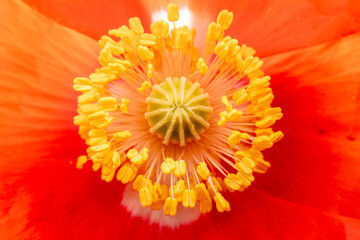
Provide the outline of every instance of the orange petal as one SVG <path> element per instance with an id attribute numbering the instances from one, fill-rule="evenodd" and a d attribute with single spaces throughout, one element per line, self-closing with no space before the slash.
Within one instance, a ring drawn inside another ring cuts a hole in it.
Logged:
<path id="1" fill-rule="evenodd" d="M 0 31 L 4 33 L 0 39 L 0 62 L 1 66 L 0 77 L 0 153 L 1 157 L 0 166 L 1 171 L 11 171 L 45 159 L 71 158 L 75 160 L 81 142 L 77 134 L 77 128 L 71 123 L 77 107 L 76 99 L 77 94 L 72 88 L 73 78 L 77 76 L 87 76 L 97 65 L 98 46 L 94 40 L 62 26 L 34 11 L 21 1 L 0 1 L 0 13 L 2 20 L 0 24 Z"/>
<path id="2" fill-rule="evenodd" d="M 226 34 L 239 40 L 239 43 L 244 43 L 256 49 L 259 56 L 265 56 L 273 54 L 315 45 L 360 30 L 360 2 L 357 0 L 335 0 L 331 1 L 315 0 L 289 0 L 285 1 L 279 0 L 266 0 L 262 1 L 244 0 L 210 0 L 205 3 L 201 1 L 179 1 L 179 5 L 187 6 L 192 14 L 192 26 L 196 28 L 197 32 L 197 38 L 204 38 L 208 24 L 212 21 L 216 21 L 217 14 L 223 9 L 228 9 L 234 13 L 234 19 L 232 25 L 226 32 Z M 148 8 L 154 11 L 166 7 L 167 1 L 151 1 L 143 0 L 144 4 L 148 3 Z"/>
<path id="3" fill-rule="evenodd" d="M 276 150 L 269 150 L 266 157 L 271 162 L 272 166 L 267 175 L 254 183 L 258 188 L 278 197 L 343 215 L 356 218 L 360 218 L 360 190 L 359 186 L 360 174 L 360 73 L 360 33 L 345 37 L 339 41 L 327 43 L 310 48 L 273 56 L 264 59 L 265 63 L 265 71 L 272 76 L 272 85 L 275 97 L 275 104 L 282 108 L 285 117 L 277 125 L 284 133 L 285 137 L 278 145 Z"/>
<path id="4" fill-rule="evenodd" d="M 69 1 L 59 0 L 48 0 L 44 1 L 40 0 L 24 0 L 25 3 L 39 11 L 39 12 L 63 25 L 82 33 L 95 39 L 99 39 L 102 35 L 106 34 L 108 30 L 117 28 L 124 24 L 128 25 L 128 19 L 135 16 L 140 17 L 143 25 L 148 29 L 150 25 L 151 16 L 145 12 L 146 10 L 139 1 L 132 0 L 128 1 L 110 0 L 103 1 L 95 0 L 73 0 Z"/>

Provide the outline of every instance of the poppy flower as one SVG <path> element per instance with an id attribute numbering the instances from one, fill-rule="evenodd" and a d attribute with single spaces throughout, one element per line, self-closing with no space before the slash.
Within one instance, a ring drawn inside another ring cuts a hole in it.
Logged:
<path id="1" fill-rule="evenodd" d="M 222 237 L 262 239 L 356 239 L 359 235 L 359 162 L 359 73 L 359 5 L 356 1 L 324 3 L 320 1 L 295 1 L 286 3 L 273 1 L 256 2 L 246 1 L 241 2 L 223 1 L 206 5 L 198 3 L 178 3 L 180 8 L 188 9 L 199 38 L 205 39 L 208 25 L 223 8 L 234 12 L 233 26 L 225 33 L 256 49 L 264 64 L 262 70 L 271 77 L 271 86 L 275 96 L 274 105 L 282 108 L 285 117 L 275 125 L 286 135 L 275 147 L 264 151 L 265 159 L 272 164 L 266 174 L 255 175 L 256 179 L 246 191 L 223 194 L 231 205 L 231 211 L 224 213 L 214 211 L 200 215 L 176 228 L 162 227 L 143 209 L 129 213 L 128 208 L 135 202 L 124 203 L 124 199 L 132 199 L 119 181 L 104 182 L 87 162 L 81 170 L 76 169 L 76 158 L 85 152 L 86 147 L 72 121 L 77 109 L 77 94 L 72 88 L 72 79 L 91 74 L 98 65 L 99 46 L 96 41 L 110 29 L 116 29 L 131 17 L 139 16 L 145 29 L 150 29 L 150 18 L 166 7 L 167 3 L 160 2 L 116 3 L 79 2 L 71 3 L 49 1 L 45 4 L 35 1 L 2 1 L 0 12 L 5 21 L 0 23 L 3 34 L 1 41 L 1 145 L 1 189 L 0 235 L 2 239 L 66 239 L 169 238 L 194 238 L 209 239 Z M 120 103 L 120 108 L 127 108 L 125 101 Z"/>

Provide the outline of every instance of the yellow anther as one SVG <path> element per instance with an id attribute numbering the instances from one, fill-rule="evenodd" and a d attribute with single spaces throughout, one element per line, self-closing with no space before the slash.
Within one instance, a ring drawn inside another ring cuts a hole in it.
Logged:
<path id="1" fill-rule="evenodd" d="M 89 148 L 87 148 L 88 155 L 89 157 L 93 162 L 94 163 L 102 163 L 104 159 L 104 158 L 110 149 L 98 152 L 94 152 Z"/>
<path id="2" fill-rule="evenodd" d="M 186 187 L 185 188 L 185 183 L 183 179 L 181 179 L 175 184 L 174 189 L 174 194 L 177 196 L 181 195 L 182 198 L 182 196 L 184 191 Z"/>
<path id="3" fill-rule="evenodd" d="M 277 131 L 277 132 L 271 134 L 270 136 L 270 140 L 274 143 L 275 143 L 281 140 L 282 139 L 284 135 L 281 131 Z"/>
<path id="4" fill-rule="evenodd" d="M 186 164 L 184 160 L 178 160 L 180 161 L 175 161 L 175 168 L 173 172 L 176 177 L 180 177 L 185 176 L 186 172 Z"/>
<path id="5" fill-rule="evenodd" d="M 275 107 L 277 108 L 269 108 L 264 111 L 264 115 L 274 115 L 280 113 L 281 113 L 281 108 L 279 107 Z"/>
<path id="6" fill-rule="evenodd" d="M 189 33 L 187 32 L 182 31 L 178 31 L 176 32 L 175 41 L 175 48 L 179 50 L 186 50 L 188 43 Z"/>
<path id="7" fill-rule="evenodd" d="M 219 122 L 216 124 L 219 126 L 224 126 L 226 124 L 228 113 L 227 111 L 222 111 L 224 112 L 220 112 L 219 116 L 220 118 Z"/>
<path id="8" fill-rule="evenodd" d="M 232 104 L 230 103 L 227 97 L 228 96 L 222 96 L 221 100 L 224 104 L 226 107 L 226 111 L 230 112 L 233 108 Z"/>
<path id="9" fill-rule="evenodd" d="M 169 24 L 165 22 L 162 20 L 152 23 L 150 28 L 152 33 L 158 38 L 168 38 L 169 36 Z"/>
<path id="10" fill-rule="evenodd" d="M 79 126 L 83 125 L 87 125 L 89 121 L 87 115 L 83 114 L 81 114 L 76 116 L 75 116 L 73 121 L 74 125 L 78 125 Z"/>
<path id="11" fill-rule="evenodd" d="M 263 113 L 264 116 L 268 116 L 276 120 L 278 120 L 282 118 L 283 117 L 283 113 L 281 113 L 281 108 L 277 107 L 278 108 L 267 108 Z"/>
<path id="12" fill-rule="evenodd" d="M 246 151 L 236 151 L 235 153 L 235 157 L 240 160 L 243 158 L 251 158 L 253 156 L 251 152 L 244 150 Z"/>
<path id="13" fill-rule="evenodd" d="M 241 111 L 234 109 L 232 110 L 228 113 L 227 118 L 231 121 L 237 121 L 241 120 L 242 116 L 242 111 Z"/>
<path id="14" fill-rule="evenodd" d="M 138 155 L 130 159 L 130 162 L 134 164 L 139 165 L 143 164 L 145 161 L 141 155 Z"/>
<path id="15" fill-rule="evenodd" d="M 143 85 L 139 88 L 138 89 L 139 92 L 143 93 L 152 86 L 150 82 L 149 81 L 145 81 L 141 84 Z"/>
<path id="16" fill-rule="evenodd" d="M 135 166 L 130 166 L 130 167 L 124 177 L 122 181 L 122 183 L 126 183 L 130 182 L 134 180 L 137 174 L 138 170 L 139 169 Z"/>
<path id="17" fill-rule="evenodd" d="M 95 120 L 102 119 L 109 115 L 109 113 L 103 111 L 100 111 L 96 112 L 92 114 L 91 113 L 88 117 L 88 120 L 91 121 Z"/>
<path id="18" fill-rule="evenodd" d="M 203 58 L 199 58 L 196 64 L 196 68 L 198 69 L 201 74 L 205 74 L 206 73 L 208 68 Z"/>
<path id="19" fill-rule="evenodd" d="M 78 77 L 73 80 L 74 86 L 73 84 L 73 89 L 77 91 L 84 92 L 85 92 L 89 91 L 93 89 L 91 81 L 87 78 Z"/>
<path id="20" fill-rule="evenodd" d="M 86 163 L 88 159 L 87 156 L 83 155 L 81 157 L 80 155 L 77 159 L 76 166 L 77 169 L 82 169 L 84 164 Z"/>
<path id="21" fill-rule="evenodd" d="M 100 168 L 102 164 L 100 163 L 102 162 L 96 162 L 98 163 L 93 163 L 92 169 L 94 170 L 92 171 L 98 171 Z"/>
<path id="22" fill-rule="evenodd" d="M 243 163 L 251 169 L 253 169 L 255 167 L 255 163 L 251 158 L 245 157 L 242 159 L 242 162 L 245 162 Z"/>
<path id="23" fill-rule="evenodd" d="M 129 24 L 130 28 L 136 35 L 140 35 L 140 34 L 144 33 L 144 29 L 139 18 L 137 17 L 133 17 L 135 18 L 130 18 L 129 20 Z"/>
<path id="24" fill-rule="evenodd" d="M 170 22 L 174 22 L 178 20 L 179 18 L 179 10 L 177 5 L 175 4 L 168 4 L 167 9 L 167 17 Z"/>
<path id="25" fill-rule="evenodd" d="M 192 208 L 195 207 L 196 202 L 196 198 L 195 191 L 191 189 L 191 190 L 186 189 L 183 194 L 182 201 L 182 203 L 185 208 L 190 207 Z"/>
<path id="26" fill-rule="evenodd" d="M 246 133 L 241 133 L 238 131 L 233 131 L 231 135 L 228 138 L 228 142 L 230 147 L 232 148 L 236 147 L 234 146 L 240 143 L 242 139 L 247 140 L 251 139 L 250 138 L 250 135 Z"/>
<path id="27" fill-rule="evenodd" d="M 116 175 L 116 179 L 119 181 L 122 181 L 127 182 L 125 181 L 129 174 L 130 176 L 131 174 L 131 170 L 130 165 L 131 164 L 127 163 L 125 165 L 121 167 Z M 130 173 L 128 173 L 129 171 L 130 169 Z"/>
<path id="28" fill-rule="evenodd" d="M 161 169 L 164 174 L 170 174 L 171 172 L 171 170 L 168 165 L 164 162 L 161 164 Z"/>
<path id="29" fill-rule="evenodd" d="M 226 124 L 226 120 L 228 119 L 224 118 L 221 118 L 220 121 L 218 121 L 217 125 L 220 126 L 224 126 Z"/>
<path id="30" fill-rule="evenodd" d="M 261 151 L 267 148 L 271 148 L 273 146 L 273 142 L 271 141 L 270 137 L 266 136 L 257 136 L 252 142 L 254 148 Z"/>
<path id="31" fill-rule="evenodd" d="M 149 48 L 145 46 L 139 45 L 138 48 L 138 52 L 140 57 L 143 61 L 147 61 L 152 59 L 154 58 L 154 54 Z"/>
<path id="32" fill-rule="evenodd" d="M 167 215 L 174 216 L 176 215 L 177 205 L 177 199 L 175 198 L 167 197 L 165 201 L 164 208 L 164 214 Z"/>
<path id="33" fill-rule="evenodd" d="M 124 25 L 120 27 L 121 28 L 111 30 L 107 33 L 111 36 L 119 37 L 120 38 L 125 42 L 131 42 L 132 40 L 132 33 L 130 29 L 126 26 Z"/>
<path id="34" fill-rule="evenodd" d="M 79 96 L 78 97 L 78 104 L 92 103 L 98 100 L 100 96 L 100 94 L 96 89 L 92 89 L 92 90 L 86 92 Z"/>
<path id="35" fill-rule="evenodd" d="M 127 156 L 130 159 L 131 163 L 135 164 L 136 165 L 140 165 L 144 163 L 148 158 L 148 151 L 150 151 L 146 148 L 143 148 L 140 152 L 139 154 L 136 149 L 132 149 L 128 151 Z"/>
<path id="36" fill-rule="evenodd" d="M 139 153 L 139 156 L 140 154 L 145 162 L 148 158 L 148 155 L 149 149 L 145 147 L 141 149 Z"/>
<path id="37" fill-rule="evenodd" d="M 219 212 L 230 211 L 230 206 L 227 200 L 225 200 L 225 199 L 220 193 L 216 193 L 214 198 L 216 205 L 217 209 Z"/>
<path id="38" fill-rule="evenodd" d="M 147 187 L 145 187 L 140 189 L 139 194 L 140 202 L 143 207 L 147 207 L 151 205 L 153 203 L 153 199 L 152 194 L 149 188 Z"/>
<path id="39" fill-rule="evenodd" d="M 231 24 L 233 20 L 233 13 L 228 11 L 229 10 L 222 10 L 219 14 L 217 19 L 217 23 L 221 25 L 225 30 L 228 29 Z"/>
<path id="40" fill-rule="evenodd" d="M 103 178 L 103 180 L 105 180 L 104 177 L 105 177 L 113 173 L 114 171 L 115 170 L 103 165 L 101 170 L 101 174 Z"/>
<path id="41" fill-rule="evenodd" d="M 108 114 L 110 113 L 102 111 L 99 111 L 89 115 L 88 118 L 90 126 L 96 127 L 99 128 L 104 128 L 108 126 L 112 123 L 113 119 L 113 117 Z"/>
<path id="42" fill-rule="evenodd" d="M 199 200 L 199 206 L 200 212 L 204 214 L 205 213 L 207 213 L 211 211 L 212 209 L 212 201 L 210 197 L 207 198 Z"/>
<path id="43" fill-rule="evenodd" d="M 241 105 L 242 104 L 250 101 L 250 98 L 249 98 L 247 93 L 245 89 L 243 88 L 239 90 L 232 96 L 233 100 L 235 100 L 235 104 L 237 105 Z"/>
<path id="44" fill-rule="evenodd" d="M 214 185 L 217 189 L 219 191 L 223 191 L 223 188 L 221 184 L 222 182 L 220 176 L 219 178 L 213 177 L 211 177 L 212 181 Z"/>
<path id="45" fill-rule="evenodd" d="M 141 45 L 148 46 L 152 46 L 156 45 L 156 36 L 152 34 L 144 33 L 140 35 L 140 39 L 139 42 Z"/>
<path id="46" fill-rule="evenodd" d="M 229 189 L 234 190 L 239 190 L 241 187 L 243 183 L 243 179 L 238 176 L 239 175 L 233 174 L 228 174 L 226 178 L 225 177 L 224 182 Z"/>
<path id="47" fill-rule="evenodd" d="M 159 201 L 154 201 L 150 207 L 151 210 L 160 210 L 162 207 L 162 203 L 163 205 L 162 201 L 161 201 L 157 200 Z"/>
<path id="48" fill-rule="evenodd" d="M 153 65 L 149 63 L 148 66 L 147 76 L 149 79 L 152 78 L 153 74 L 152 76 L 153 70 Z"/>
<path id="49" fill-rule="evenodd" d="M 88 134 L 89 137 L 96 137 L 105 136 L 107 133 L 107 131 L 103 129 L 91 129 Z"/>
<path id="50" fill-rule="evenodd" d="M 86 140 L 88 137 L 89 130 L 92 129 L 88 126 L 82 125 L 83 126 L 79 126 L 79 128 L 78 132 L 82 139 Z"/>
<path id="51" fill-rule="evenodd" d="M 91 114 L 100 110 L 101 110 L 100 106 L 97 104 L 88 103 L 86 104 L 82 104 L 78 106 L 78 113 L 86 114 L 88 114 L 86 115 Z"/>
<path id="52" fill-rule="evenodd" d="M 97 84 L 104 85 L 108 84 L 108 83 L 116 78 L 116 75 L 112 74 L 102 73 L 92 73 L 89 77 L 92 83 Z"/>
<path id="53" fill-rule="evenodd" d="M 160 200 L 163 201 L 168 197 L 168 190 L 167 185 L 163 184 L 158 184 L 160 183 L 156 184 L 155 188 L 158 193 L 160 197 Z"/>
<path id="54" fill-rule="evenodd" d="M 222 59 L 224 59 L 226 56 L 229 50 L 229 48 L 226 44 L 226 43 L 222 41 L 220 42 L 216 45 L 216 46 L 214 50 L 214 53 L 220 57 Z"/>
<path id="55" fill-rule="evenodd" d="M 128 159 L 131 159 L 137 156 L 138 155 L 138 151 L 135 149 L 130 149 L 127 153 L 127 155 L 126 155 Z"/>
<path id="56" fill-rule="evenodd" d="M 273 132 L 271 128 L 267 128 L 265 129 L 256 129 L 255 132 L 256 136 L 263 136 L 261 135 L 270 136 L 272 133 L 273 135 Z"/>
<path id="57" fill-rule="evenodd" d="M 175 170 L 176 166 L 175 161 L 171 158 L 166 158 L 164 162 L 161 164 L 161 168 L 162 172 L 166 174 L 170 174 L 171 172 Z"/>
<path id="58" fill-rule="evenodd" d="M 271 78 L 269 77 L 271 76 L 266 76 L 259 78 L 251 79 L 249 83 L 253 85 L 258 85 L 264 87 L 268 87 L 270 86 L 270 82 L 269 82 Z"/>
<path id="59" fill-rule="evenodd" d="M 133 190 L 139 190 L 142 186 L 143 188 L 142 184 L 144 183 L 144 185 L 146 180 L 143 175 L 138 175 L 133 183 Z"/>
<path id="60" fill-rule="evenodd" d="M 120 131 L 122 132 L 118 132 L 114 133 L 112 139 L 115 141 L 124 141 L 128 139 L 132 136 L 130 132 L 128 131 Z"/>
<path id="61" fill-rule="evenodd" d="M 201 199 L 210 198 L 209 193 L 204 183 L 200 183 L 195 186 L 196 197 L 197 199 Z"/>
<path id="62" fill-rule="evenodd" d="M 220 24 L 217 24 L 213 22 L 210 24 L 209 25 L 207 31 L 206 41 L 208 42 L 212 42 L 217 40 L 221 40 L 223 38 L 224 32 L 224 31 Z"/>
<path id="63" fill-rule="evenodd" d="M 251 165 L 249 166 L 254 166 L 253 161 L 251 159 L 247 158 L 244 158 L 246 159 L 240 162 L 235 163 L 234 166 L 239 172 L 246 174 L 252 174 L 252 170 L 247 164 L 247 163 Z M 248 161 L 250 160 L 251 162 Z"/>
<path id="64" fill-rule="evenodd" d="M 106 136 L 103 136 L 99 137 L 95 137 L 89 138 L 87 144 L 90 146 L 95 146 L 107 143 L 108 139 L 108 137 Z"/>
<path id="65" fill-rule="evenodd" d="M 110 174 L 106 176 L 101 176 L 104 181 L 107 182 L 111 182 L 113 179 L 115 175 L 115 170 L 112 170 Z"/>
<path id="66" fill-rule="evenodd" d="M 127 68 L 124 64 L 120 63 L 109 63 L 108 65 L 111 70 L 121 73 L 125 73 L 127 69 Z"/>
<path id="67" fill-rule="evenodd" d="M 273 125 L 276 121 L 275 119 L 270 116 L 266 116 L 266 117 L 261 120 L 260 120 L 256 122 L 256 126 L 260 128 L 267 128 Z"/>
<path id="68" fill-rule="evenodd" d="M 227 111 L 223 111 L 219 113 L 219 117 L 222 118 L 227 118 L 228 114 L 228 112 Z"/>
<path id="69" fill-rule="evenodd" d="M 205 180 L 209 177 L 210 173 L 206 163 L 204 162 L 200 162 L 196 169 L 198 174 L 201 178 Z"/>
<path id="70" fill-rule="evenodd" d="M 274 95 L 271 93 L 268 94 L 258 99 L 258 104 L 261 105 L 270 105 L 274 98 Z"/>
<path id="71" fill-rule="evenodd" d="M 130 100 L 123 98 L 121 99 L 120 110 L 121 112 L 126 113 L 128 112 L 128 105 L 130 101 Z"/>
<path id="72" fill-rule="evenodd" d="M 226 41 L 227 46 L 229 46 L 229 49 L 234 50 L 235 47 L 238 46 L 238 41 L 236 39 L 232 39 L 229 37 L 228 41 Z M 225 38 L 222 40 L 225 41 Z"/>
<path id="73" fill-rule="evenodd" d="M 113 151 L 109 151 L 106 155 L 104 159 L 103 165 L 104 164 L 118 167 L 121 163 L 121 158 L 120 153 L 115 150 L 111 150 Z"/>
<path id="74" fill-rule="evenodd" d="M 253 57 L 249 57 L 245 59 L 245 61 L 244 66 L 245 66 L 244 70 L 244 74 L 248 75 L 249 74 L 252 72 L 256 71 L 257 70 L 263 65 L 263 61 L 262 61 L 258 58 L 256 57 L 251 60 L 247 61 L 248 58 L 252 59 L 251 58 Z"/>
<path id="75" fill-rule="evenodd" d="M 110 143 L 105 143 L 107 144 L 103 144 L 95 146 L 90 147 L 91 151 L 96 152 L 108 151 L 112 148 L 111 147 Z"/>
<path id="76" fill-rule="evenodd" d="M 112 97 L 103 97 L 99 99 L 98 102 L 101 108 L 101 110 L 106 111 L 115 111 L 117 108 L 117 102 L 116 98 Z"/>
<path id="77" fill-rule="evenodd" d="M 248 45 L 242 44 L 241 46 L 240 55 L 243 57 L 241 58 L 246 58 L 250 56 L 254 56 L 256 52 L 253 48 L 246 46 Z"/>

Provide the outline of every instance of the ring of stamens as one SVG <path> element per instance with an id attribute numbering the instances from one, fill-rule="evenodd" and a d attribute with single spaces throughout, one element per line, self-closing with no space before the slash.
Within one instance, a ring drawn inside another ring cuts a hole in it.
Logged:
<path id="1" fill-rule="evenodd" d="M 209 119 L 212 109 L 209 103 L 209 95 L 200 88 L 200 84 L 196 82 L 193 84 L 184 77 L 179 78 L 173 78 L 169 77 L 162 83 L 153 87 L 150 96 L 146 99 L 147 109 L 145 116 L 148 120 L 150 127 L 150 132 L 157 135 L 159 138 L 163 139 L 163 143 L 167 145 L 170 143 L 178 143 L 182 146 L 194 139 L 196 140 L 200 140 L 200 135 L 210 125 L 207 120 Z"/>
<path id="2" fill-rule="evenodd" d="M 136 17 L 129 19 L 129 27 L 125 26 L 108 31 L 110 36 L 103 36 L 99 42 L 101 49 L 99 59 L 101 67 L 87 78 L 81 77 L 74 79 L 74 89 L 83 93 L 78 98 L 78 115 L 74 117 L 74 124 L 79 126 L 79 133 L 88 146 L 86 154 L 79 157 L 75 166 L 80 169 L 90 160 L 94 171 L 101 170 L 101 178 L 108 183 L 114 179 L 126 184 L 132 182 L 133 190 L 139 191 L 140 204 L 153 210 L 163 209 L 165 215 L 175 216 L 179 202 L 186 208 L 198 206 L 201 213 L 211 212 L 213 201 L 219 212 L 230 211 L 229 202 L 222 196 L 222 192 L 244 191 L 254 180 L 254 173 L 265 173 L 271 164 L 263 158 L 261 151 L 271 147 L 283 137 L 283 133 L 272 128 L 276 121 L 282 118 L 281 108 L 271 106 L 274 97 L 270 84 L 270 78 L 261 70 L 262 60 L 255 56 L 255 50 L 245 45 L 238 45 L 238 41 L 224 34 L 232 22 L 233 13 L 223 9 L 219 14 L 216 22 L 210 23 L 207 29 L 205 47 L 202 53 L 194 45 L 195 30 L 185 26 L 169 31 L 169 24 L 161 20 L 150 25 L 151 33 L 145 33 L 140 19 Z M 174 4 L 168 4 L 168 20 L 173 23 L 179 19 L 178 7 Z M 184 76 L 179 79 L 166 76 Z"/>

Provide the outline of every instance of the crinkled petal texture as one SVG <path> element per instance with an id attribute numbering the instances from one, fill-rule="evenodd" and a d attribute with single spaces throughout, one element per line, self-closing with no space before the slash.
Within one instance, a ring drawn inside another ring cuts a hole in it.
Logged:
<path id="1" fill-rule="evenodd" d="M 128 1 L 110 0 L 101 1 L 95 0 L 73 0 L 69 1 L 57 0 L 22 0 L 27 4 L 49 18 L 63 25 L 73 29 L 97 40 L 103 35 L 107 34 L 108 30 L 117 28 L 124 24 L 128 24 L 128 18 L 136 16 L 141 17 L 141 20 L 144 26 L 149 27 L 151 22 L 151 15 L 147 13 L 147 10 L 143 4 L 139 1 L 132 0 Z"/>
<path id="2" fill-rule="evenodd" d="M 145 238 L 164 239 L 217 239 L 222 238 L 245 239 L 357 239 L 360 234 L 359 191 L 359 140 L 359 93 L 360 35 L 356 34 L 314 47 L 267 57 L 265 70 L 274 77 L 272 84 L 275 93 L 276 104 L 283 108 L 285 118 L 279 123 L 286 136 L 276 149 L 267 152 L 266 157 L 273 165 L 268 174 L 258 177 L 255 186 L 242 193 L 229 194 L 228 198 L 233 210 L 228 213 L 212 213 L 202 216 L 194 223 L 176 230 L 150 225 L 140 218 L 132 218 L 120 204 L 123 190 L 119 182 L 106 183 L 86 165 L 84 171 L 77 171 L 71 162 L 84 148 L 72 123 L 76 107 L 76 94 L 71 88 L 74 76 L 87 76 L 97 65 L 98 48 L 96 42 L 41 15 L 19 1 L 1 1 L 0 12 L 3 20 L 0 24 L 1 31 L 6 33 L 0 40 L 0 109 L 1 113 L 0 124 L 0 151 L 2 158 L 0 164 L 0 239 L 141 239 Z"/>
<path id="3" fill-rule="evenodd" d="M 357 33 L 335 42 L 329 42 L 315 47 L 277 55 L 264 59 L 266 64 L 265 71 L 270 74 L 277 104 L 282 106 L 284 117 L 279 126 L 284 132 L 285 138 L 276 150 L 269 150 L 268 157 L 272 159 L 273 166 L 262 183 L 256 182 L 258 188 L 265 191 L 274 196 L 291 201 L 341 214 L 349 217 L 360 218 L 360 160 L 360 67 L 360 34 Z"/>

